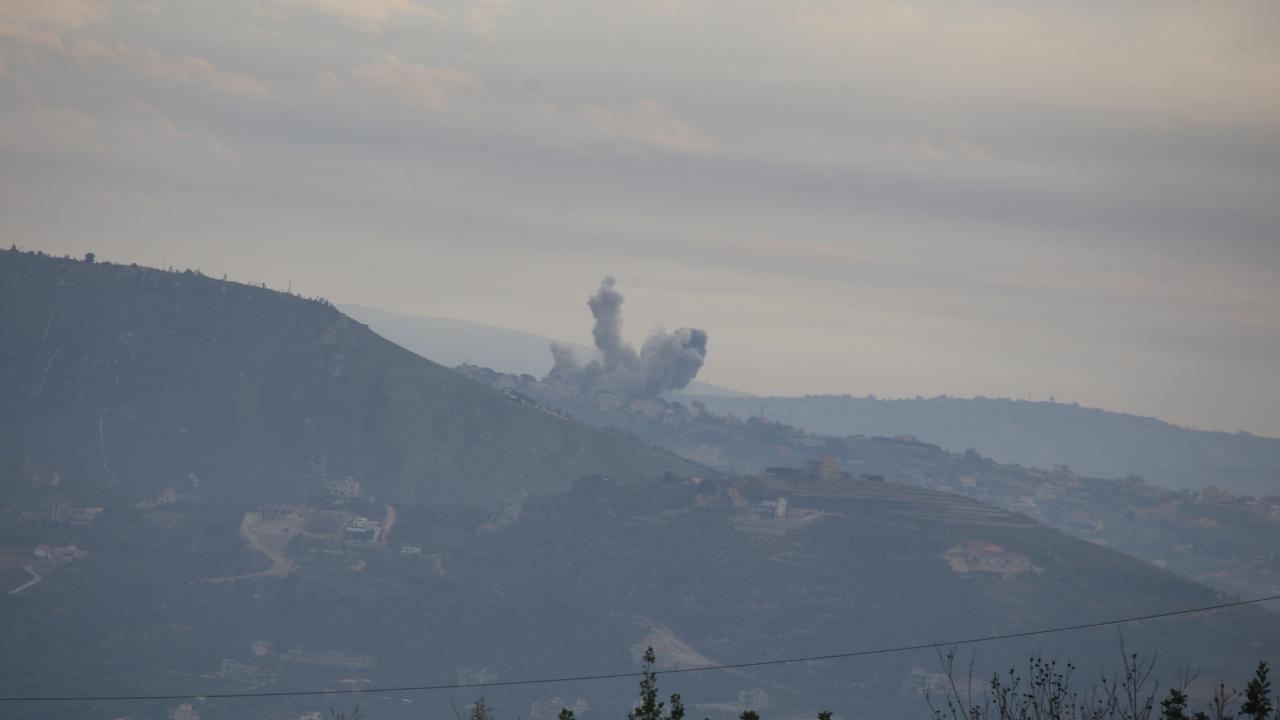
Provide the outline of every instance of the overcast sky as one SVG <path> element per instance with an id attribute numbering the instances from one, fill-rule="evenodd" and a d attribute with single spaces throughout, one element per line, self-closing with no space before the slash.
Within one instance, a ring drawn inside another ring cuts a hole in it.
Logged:
<path id="1" fill-rule="evenodd" d="M 758 393 L 945 394 L 1048 398 L 1158 416 L 1184 425 L 1280 434 L 1280 2 L 946 2 L 425 0 L 245 0 L 191 1 L 0 0 L 0 225 L 6 245 L 184 268 L 402 312 L 469 319 L 581 342 L 590 340 L 585 297 L 610 273 L 627 296 L 627 331 L 635 343 L 656 323 L 704 327 L 711 345 L 702 379 Z"/>

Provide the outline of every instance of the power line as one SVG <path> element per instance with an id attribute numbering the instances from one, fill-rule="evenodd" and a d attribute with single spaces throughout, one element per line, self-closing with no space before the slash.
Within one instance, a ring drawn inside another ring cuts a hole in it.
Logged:
<path id="1" fill-rule="evenodd" d="M 1208 612 L 1279 600 L 1280 594 L 1245 600 L 1109 620 L 969 638 L 827 654 L 704 666 L 660 671 L 660 675 L 686 674 L 884 655 L 918 650 L 983 643 L 1090 629 Z M 193 694 L 176 695 L 0 697 L 0 703 L 146 701 L 166 701 L 202 699 L 278 698 L 285 697 L 383 694 L 519 686 L 609 680 L 641 677 L 642 672 L 629 672 L 485 682 L 374 688 Z"/>

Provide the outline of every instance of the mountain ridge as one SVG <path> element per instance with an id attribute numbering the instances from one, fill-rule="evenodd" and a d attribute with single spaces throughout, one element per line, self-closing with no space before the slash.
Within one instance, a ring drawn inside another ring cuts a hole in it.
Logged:
<path id="1" fill-rule="evenodd" d="M 407 499 L 433 495 L 494 501 L 510 495 L 563 487 L 575 477 L 600 473 L 649 474 L 701 472 L 687 461 L 614 433 L 602 432 L 523 404 L 385 340 L 323 301 L 309 300 L 253 286 L 211 279 L 191 271 L 180 273 L 0 251 L 0 420 L 0 456 L 50 465 L 143 497 L 170 486 L 194 495 L 275 492 L 282 496 L 350 476 L 363 483 L 365 494 Z"/>

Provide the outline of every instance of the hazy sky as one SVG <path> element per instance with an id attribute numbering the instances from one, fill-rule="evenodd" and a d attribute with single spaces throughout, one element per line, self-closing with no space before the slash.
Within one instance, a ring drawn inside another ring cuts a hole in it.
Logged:
<path id="1" fill-rule="evenodd" d="M 706 328 L 711 346 L 702 379 L 759 393 L 948 394 L 1047 398 L 1155 415 L 1186 425 L 1280 434 L 1280 2 L 881 2 L 401 0 L 259 0 L 178 1 L 0 0 L 0 228 L 6 245 L 173 266 L 404 312 L 465 318 L 582 342 L 590 338 L 585 299 L 605 274 L 617 274 L 633 342 L 658 322 Z"/>

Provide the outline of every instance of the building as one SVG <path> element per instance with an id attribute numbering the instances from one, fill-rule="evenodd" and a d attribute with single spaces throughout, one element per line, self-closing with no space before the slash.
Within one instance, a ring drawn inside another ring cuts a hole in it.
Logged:
<path id="1" fill-rule="evenodd" d="M 818 468 L 818 478 L 825 481 L 832 481 L 840 479 L 840 473 L 838 461 L 829 453 L 824 453 L 821 458 Z"/>
<path id="2" fill-rule="evenodd" d="M 94 522 L 98 514 L 104 511 L 102 507 L 88 507 L 80 508 L 75 507 L 68 509 L 65 513 L 65 518 L 71 525 L 78 526 L 89 526 Z"/>
<path id="3" fill-rule="evenodd" d="M 332 496 L 348 499 L 358 498 L 361 494 L 361 483 L 350 476 L 342 480 L 329 479 L 325 484 L 328 493 Z"/>
<path id="4" fill-rule="evenodd" d="M 525 496 L 522 495 L 509 498 L 503 502 L 494 521 L 495 525 L 502 526 L 509 525 L 517 521 L 522 513 L 525 500 Z"/>
<path id="5" fill-rule="evenodd" d="M 36 547 L 33 554 L 39 559 L 54 562 L 67 562 L 85 557 L 88 553 L 78 548 L 74 543 L 66 546 L 60 547 L 47 544 L 42 544 Z"/>
<path id="6" fill-rule="evenodd" d="M 382 528 L 380 523 L 359 515 L 346 526 L 344 533 L 344 539 L 348 541 L 373 543 L 377 542 L 381 534 Z"/>
<path id="7" fill-rule="evenodd" d="M 421 555 L 423 551 L 420 546 L 404 545 L 400 546 L 401 556 L 414 556 Z"/>
<path id="8" fill-rule="evenodd" d="M 767 520 L 770 519 L 786 519 L 788 511 L 788 499 L 785 497 L 779 497 L 775 500 L 771 501 L 766 500 L 752 506 L 752 515 L 757 519 Z"/>
<path id="9" fill-rule="evenodd" d="M 283 505 L 264 505 L 259 510 L 259 515 L 265 521 L 271 521 L 284 519 L 294 513 L 294 507 Z"/>

